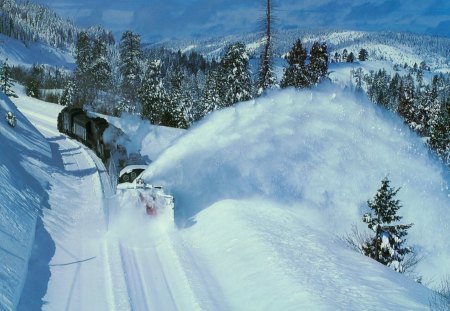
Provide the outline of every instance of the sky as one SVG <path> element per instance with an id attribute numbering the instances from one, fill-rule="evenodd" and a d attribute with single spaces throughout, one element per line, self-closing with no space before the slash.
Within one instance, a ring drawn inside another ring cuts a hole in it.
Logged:
<path id="1" fill-rule="evenodd" d="M 71 19 L 79 26 L 101 25 L 111 30 L 118 38 L 125 29 L 139 32 L 145 41 L 180 38 L 193 38 L 209 36 L 217 36 L 256 31 L 261 27 L 259 21 L 263 14 L 264 0 L 34 0 L 50 7 L 62 15 Z M 393 0 L 356 1 L 350 0 L 333 1 L 328 0 L 271 0 L 276 7 L 277 29 L 293 29 L 342 28 L 356 30 L 380 30 L 409 31 L 437 35 L 450 36 L 450 2 L 445 0 L 434 0 L 430 1 L 414 0 L 409 1 Z"/>

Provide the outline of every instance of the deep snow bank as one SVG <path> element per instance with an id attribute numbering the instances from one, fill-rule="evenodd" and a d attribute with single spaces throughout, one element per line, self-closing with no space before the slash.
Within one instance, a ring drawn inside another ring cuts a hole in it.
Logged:
<path id="1" fill-rule="evenodd" d="M 7 96 L 0 92 L 0 183 L 1 187 L 0 196 L 0 303 L 0 309 L 10 310 L 15 308 L 18 303 L 27 272 L 29 258 L 34 239 L 36 220 L 41 210 L 45 194 L 44 188 L 48 177 L 44 171 L 52 157 L 52 153 L 49 144 L 17 109 Z M 12 111 L 17 117 L 17 127 L 11 128 L 6 122 L 5 117 L 6 111 Z"/>
<path id="2" fill-rule="evenodd" d="M 405 206 L 399 211 L 406 223 L 414 223 L 407 240 L 424 258 L 417 270 L 428 280 L 448 272 L 450 264 L 450 242 L 448 238 L 450 219 L 449 172 L 423 145 L 420 139 L 405 126 L 400 119 L 363 99 L 334 87 L 322 87 L 317 90 L 298 92 L 294 90 L 275 92 L 269 96 L 214 113 L 179 139 L 160 156 L 148 169 L 145 176 L 148 182 L 164 185 L 176 199 L 176 217 L 179 222 L 186 222 L 200 211 L 220 201 L 229 199 L 242 200 L 256 199 L 272 201 L 303 217 L 312 226 L 331 233 L 347 233 L 353 222 L 362 225 L 361 216 L 367 210 L 366 201 L 374 196 L 383 178 L 388 174 L 394 187 L 402 187 L 398 197 Z"/>

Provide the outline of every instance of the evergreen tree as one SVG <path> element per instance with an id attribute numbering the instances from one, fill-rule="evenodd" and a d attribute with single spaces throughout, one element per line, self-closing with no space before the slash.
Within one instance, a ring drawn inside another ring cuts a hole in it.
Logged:
<path id="1" fill-rule="evenodd" d="M 341 58 L 341 55 L 337 52 L 335 52 L 334 57 L 334 59 L 336 63 L 340 62 Z"/>
<path id="2" fill-rule="evenodd" d="M 92 46 L 91 41 L 87 32 L 83 31 L 78 34 L 75 51 L 75 56 L 76 70 L 79 75 L 85 75 L 89 70 L 91 66 L 92 60 L 92 53 L 91 55 Z"/>
<path id="3" fill-rule="evenodd" d="M 388 89 L 390 78 L 385 69 L 381 69 L 375 73 L 371 72 L 368 78 L 369 83 L 368 84 L 367 94 L 370 100 L 375 103 L 383 107 L 388 108 L 389 102 Z"/>
<path id="4" fill-rule="evenodd" d="M 0 90 L 4 93 L 9 97 L 18 97 L 13 90 L 12 87 L 14 85 L 14 81 L 11 76 L 11 69 L 8 64 L 6 59 L 3 63 L 1 68 L 0 69 Z"/>
<path id="5" fill-rule="evenodd" d="M 237 102 L 249 100 L 252 96 L 251 79 L 249 68 L 249 59 L 244 43 L 240 42 L 230 45 L 226 48 L 224 57 L 222 58 L 220 67 L 221 71 L 221 75 L 223 95 L 223 101 L 226 106 L 230 106 Z"/>
<path id="6" fill-rule="evenodd" d="M 414 127 L 416 123 L 415 121 L 416 111 L 416 107 L 414 103 L 415 96 L 414 94 L 415 92 L 414 81 L 411 75 L 406 75 L 408 76 L 402 78 L 400 83 L 398 112 L 404 119 L 406 124 L 412 127 Z"/>
<path id="7" fill-rule="evenodd" d="M 358 59 L 361 61 L 366 61 L 368 58 L 368 51 L 362 48 L 359 52 Z"/>
<path id="8" fill-rule="evenodd" d="M 150 63 L 146 72 L 138 95 L 142 106 L 141 118 L 150 120 L 152 124 L 160 124 L 163 119 L 169 101 L 162 81 L 161 72 L 161 62 L 158 60 L 150 62 Z"/>
<path id="9" fill-rule="evenodd" d="M 347 63 L 353 63 L 355 61 L 355 57 L 353 53 L 354 52 L 350 52 L 347 57 L 346 60 Z"/>
<path id="10" fill-rule="evenodd" d="M 75 52 L 76 69 L 75 70 L 75 79 L 77 87 L 76 88 L 79 92 L 79 98 L 81 103 L 91 103 L 95 100 L 95 95 L 93 91 L 93 79 L 91 75 L 92 59 L 92 42 L 87 32 L 82 31 L 78 34 Z"/>
<path id="11" fill-rule="evenodd" d="M 305 47 L 304 49 L 301 42 L 299 38 L 294 44 L 292 49 L 287 55 L 288 68 L 286 68 L 281 82 L 281 87 L 284 88 L 292 86 L 298 88 L 305 88 L 310 86 L 307 74 L 305 62 L 307 58 L 307 53 Z"/>
<path id="12" fill-rule="evenodd" d="M 400 189 L 395 189 L 390 187 L 388 178 L 382 179 L 382 185 L 373 199 L 368 201 L 367 203 L 372 212 L 364 215 L 364 220 L 375 234 L 372 238 L 368 239 L 362 246 L 362 250 L 365 255 L 376 260 L 381 263 L 392 268 L 392 269 L 403 274 L 404 270 L 402 263 L 404 256 L 412 252 L 412 249 L 404 246 L 405 241 L 404 237 L 407 235 L 407 231 L 414 224 L 401 225 L 403 224 L 391 224 L 399 221 L 403 218 L 396 214 L 401 207 L 400 201 L 394 198 Z"/>
<path id="13" fill-rule="evenodd" d="M 98 39 L 94 41 L 92 55 L 92 63 L 90 67 L 90 72 L 93 81 L 93 85 L 96 90 L 106 91 L 109 89 L 112 78 L 111 66 L 110 65 L 108 59 L 106 44 L 102 41 Z"/>
<path id="14" fill-rule="evenodd" d="M 309 79 L 310 85 L 318 84 L 328 73 L 328 54 L 327 47 L 326 43 L 320 44 L 318 42 L 314 42 L 311 48 L 310 55 L 310 62 L 307 68 Z"/>
<path id="15" fill-rule="evenodd" d="M 448 99 L 442 106 L 436 122 L 431 125 L 430 133 L 430 137 L 428 141 L 429 146 L 441 157 L 446 164 L 450 166 L 450 102 Z"/>
<path id="16" fill-rule="evenodd" d="M 120 57 L 120 72 L 122 76 L 122 80 L 121 87 L 123 95 L 127 98 L 132 100 L 136 100 L 136 92 L 139 87 L 141 78 L 141 66 L 142 56 L 141 43 L 140 36 L 130 31 L 127 31 L 123 33 L 119 47 Z"/>
<path id="17" fill-rule="evenodd" d="M 347 62 L 348 54 L 348 53 L 347 49 L 344 49 L 342 55 L 342 62 Z"/>
<path id="18" fill-rule="evenodd" d="M 261 55 L 259 73 L 257 84 L 257 94 L 260 95 L 265 90 L 275 85 L 276 83 L 276 77 L 273 71 L 272 58 L 272 34 L 271 30 L 272 18 L 271 11 L 272 13 L 272 5 L 270 0 L 266 0 L 266 17 L 264 20 L 265 36 L 264 40 L 265 40 L 263 51 Z"/>
<path id="19" fill-rule="evenodd" d="M 426 86 L 423 92 L 418 95 L 417 102 L 417 108 L 415 111 L 416 115 L 415 115 L 414 119 L 417 123 L 414 129 L 422 136 L 429 136 L 432 125 L 436 123 L 439 116 L 440 108 L 440 104 L 437 98 L 437 94 L 433 89 L 428 86 Z"/>
<path id="20" fill-rule="evenodd" d="M 391 80 L 390 80 L 388 88 L 388 109 L 391 111 L 395 112 L 398 110 L 400 95 L 400 90 L 401 78 L 399 74 L 395 73 Z"/>
<path id="21" fill-rule="evenodd" d="M 208 75 L 206 81 L 205 87 L 200 101 L 200 110 L 201 117 L 205 116 L 211 112 L 219 109 L 225 106 L 224 105 L 221 99 L 221 92 L 219 74 L 218 70 L 211 70 Z"/>
<path id="22" fill-rule="evenodd" d="M 36 98 L 40 98 L 41 94 L 40 95 L 41 82 L 43 78 L 44 71 L 42 67 L 37 65 L 33 65 L 31 69 L 31 71 L 30 75 L 26 80 L 25 87 L 25 91 L 27 95 L 28 96 Z"/>
<path id="23" fill-rule="evenodd" d="M 76 87 L 75 83 L 71 80 L 69 80 L 64 88 L 62 95 L 60 99 L 59 104 L 65 106 L 74 106 L 76 102 Z"/>
<path id="24" fill-rule="evenodd" d="M 163 120 L 162 124 L 173 127 L 182 128 L 187 128 L 188 124 L 185 118 L 185 108 L 188 103 L 188 97 L 184 89 L 184 75 L 180 67 L 181 66 L 176 66 L 171 76 L 171 86 L 170 99 L 169 104 L 166 110 L 166 120 Z"/>

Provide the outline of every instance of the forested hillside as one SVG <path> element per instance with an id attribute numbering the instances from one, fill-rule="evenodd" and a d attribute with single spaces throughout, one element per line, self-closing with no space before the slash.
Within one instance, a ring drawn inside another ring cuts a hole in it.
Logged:
<path id="1" fill-rule="evenodd" d="M 12 0 L 0 0 L 0 33 L 15 39 L 28 43 L 41 41 L 54 47 L 61 48 L 72 48 L 76 40 L 79 30 L 71 21 L 63 19 L 51 10 L 44 6 L 27 1 L 23 2 Z M 89 31 L 96 32 L 106 40 L 113 42 L 112 34 L 100 28 L 96 27 Z"/>

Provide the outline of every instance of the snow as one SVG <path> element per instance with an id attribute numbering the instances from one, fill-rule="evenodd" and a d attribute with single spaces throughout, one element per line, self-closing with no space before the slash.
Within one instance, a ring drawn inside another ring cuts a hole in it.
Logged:
<path id="1" fill-rule="evenodd" d="M 127 149 L 128 153 L 135 152 L 140 152 L 148 156 L 150 160 L 156 159 L 158 156 L 180 136 L 184 134 L 185 130 L 167 127 L 155 126 L 146 121 L 142 121 L 138 115 L 133 115 L 125 113 L 119 118 L 96 114 L 108 120 L 112 124 L 123 131 L 127 135 L 128 139 L 127 141 L 120 141 Z"/>
<path id="2" fill-rule="evenodd" d="M 42 43 L 30 43 L 26 45 L 21 41 L 12 39 L 0 33 L 0 59 L 4 60 L 8 59 L 8 64 L 11 66 L 16 66 L 20 65 L 30 67 L 35 64 L 45 64 L 69 70 L 73 70 L 75 61 L 73 57 L 71 51 L 65 51 L 56 49 Z"/>
<path id="3" fill-rule="evenodd" d="M 62 107 L 26 97 L 21 86 L 16 87 L 18 111 L 9 99 L 0 94 L 0 117 L 9 109 L 17 115 L 18 125 L 13 129 L 4 121 L 0 122 L 0 142 L 4 145 L 0 156 L 0 209 L 0 309 L 87 310 L 290 310 L 428 310 L 432 292 L 421 284 L 347 248 L 337 235 L 349 232 L 353 223 L 364 229 L 361 218 L 368 210 L 366 203 L 376 192 L 382 179 L 388 175 L 393 187 L 401 187 L 398 196 L 404 206 L 399 211 L 405 223 L 413 223 L 406 242 L 424 257 L 417 268 L 426 285 L 446 274 L 450 265 L 450 243 L 449 239 L 450 172 L 397 117 L 368 102 L 365 97 L 356 95 L 337 86 L 324 85 L 314 90 L 298 91 L 292 89 L 270 92 L 264 97 L 213 113 L 187 131 L 154 126 L 131 115 L 107 119 L 128 134 L 127 146 L 130 152 L 139 151 L 154 161 L 143 174 L 147 183 L 164 187 L 175 199 L 175 211 L 168 209 L 156 218 L 149 218 L 139 197 L 139 189 L 129 189 L 113 194 L 104 165 L 89 149 L 59 133 L 56 128 L 56 116 Z M 352 65 L 337 64 L 333 79 L 342 82 Z M 382 66 L 382 61 L 362 63 L 365 71 Z"/>
<path id="4" fill-rule="evenodd" d="M 201 222 L 222 222 L 223 215 L 214 214 L 215 205 L 225 200 L 248 201 L 262 213 L 261 201 L 273 202 L 284 210 L 303 219 L 305 223 L 326 235 L 332 240 L 334 234 L 342 234 L 349 231 L 352 223 L 362 224 L 361 217 L 367 210 L 366 201 L 372 197 L 378 188 L 381 180 L 388 175 L 392 181 L 393 186 L 402 188 L 398 195 L 403 205 L 400 213 L 404 222 L 416 224 L 409 230 L 408 241 L 424 258 L 416 271 L 429 281 L 449 272 L 450 244 L 447 238 L 450 220 L 447 211 L 449 204 L 449 171 L 423 145 L 421 140 L 405 126 L 399 118 L 354 95 L 337 87 L 324 87 L 313 91 L 298 92 L 294 90 L 275 92 L 268 97 L 243 103 L 235 107 L 216 112 L 182 136 L 159 157 L 143 174 L 147 182 L 161 184 L 177 199 L 175 217 L 179 225 L 192 225 L 190 231 L 202 230 L 201 236 L 210 237 L 215 233 L 210 230 L 203 231 Z M 246 265 L 246 268 L 255 266 L 262 271 L 270 271 L 272 267 L 259 263 Z M 269 252 L 254 250 L 258 257 L 270 256 Z M 205 242 L 204 249 L 217 244 L 213 238 L 208 238 L 211 244 Z M 235 251 L 235 255 L 251 245 L 246 244 Z M 245 269 L 236 269 L 235 276 L 246 273 Z M 267 229 L 263 226 L 259 229 L 263 232 Z M 224 245 L 221 252 L 228 250 Z"/>
<path id="5" fill-rule="evenodd" d="M 34 239 L 36 225 L 38 216 L 46 205 L 45 196 L 47 173 L 52 155 L 49 143 L 34 128 L 16 108 L 12 102 L 0 91 L 0 143 L 2 147 L 0 154 L 0 183 L 2 187 L 0 194 L 0 263 L 0 308 L 5 309 L 14 309 L 18 302 L 25 282 L 30 254 Z M 7 111 L 12 111 L 17 118 L 17 124 L 15 128 L 11 128 L 3 118 Z"/>

